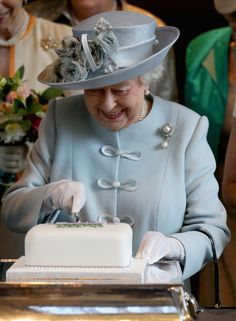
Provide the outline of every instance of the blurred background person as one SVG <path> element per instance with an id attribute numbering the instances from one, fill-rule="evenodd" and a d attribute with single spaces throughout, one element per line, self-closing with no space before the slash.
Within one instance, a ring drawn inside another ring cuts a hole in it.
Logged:
<path id="1" fill-rule="evenodd" d="M 209 127 L 208 140 L 216 158 L 218 167 L 217 172 L 217 176 L 220 183 L 222 179 L 223 166 L 227 143 L 232 122 L 232 114 L 234 102 L 236 95 L 236 24 L 236 0 L 214 0 L 215 9 L 224 16 L 228 22 L 229 26 L 224 27 L 208 31 L 198 36 L 191 41 L 187 48 L 186 59 L 185 104 L 200 114 L 208 117 L 210 125 Z"/>
<path id="2" fill-rule="evenodd" d="M 83 20 L 93 15 L 107 11 L 120 10 L 131 11 L 144 14 L 154 18 L 158 26 L 162 26 L 166 24 L 159 18 L 148 11 L 120 0 L 52 0 L 48 2 L 44 0 L 36 0 L 30 2 L 26 7 L 28 11 L 38 16 L 58 22 L 74 26 Z M 167 57 L 163 63 L 162 77 L 153 81 L 150 88 L 153 93 L 165 99 L 176 101 L 178 101 L 178 92 L 176 78 L 176 74 L 174 50 L 171 49 Z"/>
<path id="3" fill-rule="evenodd" d="M 227 146 L 233 119 L 232 113 L 236 96 L 236 0 L 214 0 L 214 4 L 216 11 L 224 17 L 228 23 L 228 26 L 215 29 L 203 33 L 192 40 L 187 47 L 186 58 L 185 105 L 202 115 L 206 115 L 209 120 L 209 125 L 208 140 L 217 161 L 216 176 L 220 185 L 220 197 L 222 198 L 221 192 L 224 164 Z M 224 252 L 219 263 L 221 283 L 221 289 L 222 303 L 226 306 L 236 306 L 236 278 L 234 268 L 236 261 L 235 249 L 236 237 L 236 224 L 232 210 L 227 207 L 228 219 L 228 224 L 232 234 L 231 240 Z M 208 266 L 206 269 L 201 272 L 197 285 L 201 304 L 207 306 L 211 305 L 209 291 L 209 279 L 212 272 Z"/>
<path id="4" fill-rule="evenodd" d="M 51 22 L 47 20 L 33 16 L 25 11 L 22 0 L 2 0 L 0 4 L 0 75 L 5 76 L 12 76 L 21 65 L 25 65 L 25 72 L 24 77 L 30 87 L 38 91 L 48 88 L 37 80 L 37 76 L 41 69 L 55 59 L 57 55 L 54 50 L 59 45 L 62 38 L 67 35 L 71 35 L 71 28 L 68 26 Z"/>
<path id="5" fill-rule="evenodd" d="M 236 211 L 236 105 L 235 103 L 233 114 L 233 121 L 231 129 L 230 136 L 227 148 L 227 152 L 226 153 L 224 170 L 223 179 L 222 192 L 224 203 L 229 207 Z"/>
<path id="6" fill-rule="evenodd" d="M 37 80 L 37 75 L 45 66 L 54 61 L 57 56 L 54 50 L 60 43 L 62 36 L 71 35 L 71 29 L 69 26 L 52 22 L 29 14 L 25 10 L 23 0 L 4 0 L 0 2 L 0 77 L 12 77 L 19 68 L 24 65 L 24 75 L 23 80 L 28 88 L 32 89 L 38 92 L 48 88 Z M 13 180 L 16 178 L 15 174 L 20 172 L 24 169 L 28 146 L 25 144 L 19 144 L 16 146 L 10 146 L 2 141 L 0 143 L 0 176 L 1 194 L 11 182 L 4 180 L 9 180 L 9 176 Z M 0 257 L 12 257 L 19 256 L 19 253 L 23 254 L 23 238 L 17 235 L 10 234 L 1 223 L 0 219 Z M 0 96 L 0 104 L 1 102 L 2 96 Z M 1 89 L 3 84 L 0 84 Z"/>

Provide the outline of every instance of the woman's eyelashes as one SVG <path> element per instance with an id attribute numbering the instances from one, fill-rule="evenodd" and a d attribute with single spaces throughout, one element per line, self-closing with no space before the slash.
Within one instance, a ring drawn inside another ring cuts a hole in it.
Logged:
<path id="1" fill-rule="evenodd" d="M 127 95 L 129 92 L 129 88 L 124 88 L 120 89 L 113 89 L 111 90 L 113 94 L 118 95 Z"/>

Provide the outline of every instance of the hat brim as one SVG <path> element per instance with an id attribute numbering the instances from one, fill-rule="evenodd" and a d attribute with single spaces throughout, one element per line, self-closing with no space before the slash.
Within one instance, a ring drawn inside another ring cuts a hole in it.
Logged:
<path id="1" fill-rule="evenodd" d="M 45 84 L 51 87 L 68 90 L 77 90 L 92 89 L 104 87 L 112 85 L 131 79 L 135 78 L 142 75 L 147 72 L 154 69 L 160 65 L 163 61 L 172 45 L 175 43 L 178 38 L 180 33 L 178 29 L 174 27 L 170 26 L 166 26 L 162 27 L 156 27 L 156 38 L 158 41 L 158 43 L 154 45 L 154 51 L 152 55 L 143 60 L 137 64 L 125 68 L 121 68 L 114 72 L 97 76 L 92 77 L 85 80 L 69 82 L 50 82 L 50 76 L 54 65 L 52 64 L 48 66 L 39 74 L 38 79 L 41 83 Z"/>

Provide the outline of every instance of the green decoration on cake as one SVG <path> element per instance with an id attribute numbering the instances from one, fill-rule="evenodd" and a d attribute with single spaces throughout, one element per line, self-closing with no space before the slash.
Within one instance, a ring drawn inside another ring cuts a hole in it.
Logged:
<path id="1" fill-rule="evenodd" d="M 103 224 L 101 223 L 86 222 L 84 223 L 56 223 L 56 226 L 60 228 L 75 228 L 88 227 L 99 228 L 103 226 Z"/>

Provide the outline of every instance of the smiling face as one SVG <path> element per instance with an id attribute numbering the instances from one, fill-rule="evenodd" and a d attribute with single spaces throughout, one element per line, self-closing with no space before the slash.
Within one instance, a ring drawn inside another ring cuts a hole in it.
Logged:
<path id="1" fill-rule="evenodd" d="M 133 123 L 139 121 L 140 115 L 144 100 L 144 92 L 147 88 L 147 86 L 143 84 L 137 79 L 133 79 L 114 85 L 107 87 L 84 91 L 85 102 L 88 110 L 92 117 L 98 121 L 104 127 L 113 131 L 121 129 L 127 127 Z"/>
<path id="2" fill-rule="evenodd" d="M 20 23 L 20 19 L 21 21 L 22 17 L 20 13 L 23 11 L 22 6 L 22 0 L 4 0 L 0 1 L 0 34 L 4 34 L 6 30 L 10 31 L 12 30 L 13 35 L 14 33 L 15 29 Z"/>

